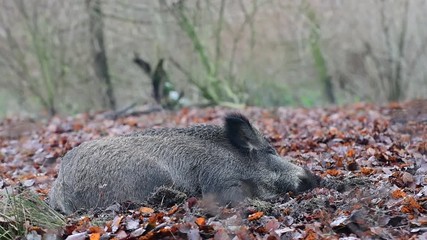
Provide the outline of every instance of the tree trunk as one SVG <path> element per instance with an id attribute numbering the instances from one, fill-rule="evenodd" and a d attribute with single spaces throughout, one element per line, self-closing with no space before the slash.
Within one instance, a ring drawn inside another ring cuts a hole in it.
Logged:
<path id="1" fill-rule="evenodd" d="M 104 41 L 104 29 L 103 19 L 100 0 L 86 0 L 88 15 L 89 13 L 89 22 L 90 38 L 91 48 L 93 59 L 93 65 L 94 71 L 97 77 L 101 83 L 102 95 L 102 103 L 104 108 L 109 108 L 114 110 L 116 107 L 116 100 L 114 94 L 113 86 L 111 80 L 108 67 L 107 56 Z"/>

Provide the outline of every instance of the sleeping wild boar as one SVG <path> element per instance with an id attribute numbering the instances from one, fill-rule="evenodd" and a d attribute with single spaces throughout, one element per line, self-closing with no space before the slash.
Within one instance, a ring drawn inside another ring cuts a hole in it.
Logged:
<path id="1" fill-rule="evenodd" d="M 281 158 L 260 132 L 251 125 L 247 118 L 239 114 L 228 114 L 224 120 L 224 126 L 208 125 L 198 125 L 187 128 L 174 128 L 152 129 L 130 135 L 115 137 L 108 137 L 84 143 L 68 152 L 62 159 L 58 176 L 49 194 L 50 205 L 66 213 L 70 213 L 82 208 L 106 207 L 113 203 L 126 201 L 143 202 L 159 187 L 170 187 L 185 193 L 189 196 L 213 196 L 220 204 L 235 204 L 247 198 L 255 198 L 266 200 L 273 198 L 279 194 L 291 191 L 297 193 L 316 187 L 319 181 L 318 177 L 308 171 Z"/>

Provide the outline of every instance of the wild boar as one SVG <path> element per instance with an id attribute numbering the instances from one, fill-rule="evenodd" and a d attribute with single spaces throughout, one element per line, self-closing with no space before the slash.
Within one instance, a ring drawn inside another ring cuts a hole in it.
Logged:
<path id="1" fill-rule="evenodd" d="M 84 143 L 68 152 L 62 159 L 58 176 L 49 194 L 50 205 L 66 214 L 82 208 L 106 207 L 115 202 L 144 202 L 158 187 L 170 187 L 185 193 L 189 196 L 213 196 L 220 204 L 235 204 L 247 198 L 255 198 L 267 200 L 289 191 L 297 193 L 316 187 L 319 183 L 319 178 L 303 168 L 281 158 L 272 146 L 260 132 L 250 124 L 247 118 L 239 114 L 234 113 L 226 115 L 223 126 L 211 125 L 198 125 L 186 128 L 173 128 L 151 129 L 138 133 L 116 137 L 108 137 Z"/>

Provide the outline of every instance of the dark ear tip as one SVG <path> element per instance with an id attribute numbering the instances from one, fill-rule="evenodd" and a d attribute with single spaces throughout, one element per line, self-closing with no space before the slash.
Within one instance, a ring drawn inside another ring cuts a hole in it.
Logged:
<path id="1" fill-rule="evenodd" d="M 226 115 L 224 119 L 226 124 L 229 123 L 239 123 L 237 122 L 243 123 L 250 124 L 249 120 L 243 115 L 239 113 L 235 112 L 234 113 L 230 113 Z"/>

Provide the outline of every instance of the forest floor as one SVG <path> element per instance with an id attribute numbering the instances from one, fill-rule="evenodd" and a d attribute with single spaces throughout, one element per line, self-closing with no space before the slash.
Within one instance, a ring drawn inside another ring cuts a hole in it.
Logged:
<path id="1" fill-rule="evenodd" d="M 66 152 L 83 142 L 102 137 L 120 135 L 152 127 L 169 127 L 186 126 L 199 123 L 220 124 L 225 114 L 234 110 L 219 108 L 193 109 L 186 108 L 176 112 L 160 112 L 137 116 L 122 117 L 115 120 L 109 119 L 105 113 L 81 114 L 71 117 L 55 117 L 49 120 L 39 122 L 9 118 L 0 123 L 0 238 L 25 234 L 28 239 L 39 239 L 43 236 L 77 239 L 157 239 L 161 238 L 178 239 L 197 239 L 201 238 L 232 239 L 331 239 L 427 239 L 427 101 L 379 106 L 363 103 L 339 107 L 305 109 L 301 108 L 286 108 L 266 109 L 251 107 L 241 110 L 271 141 L 280 155 L 290 157 L 294 163 L 306 167 L 322 178 L 344 183 L 340 188 L 317 188 L 297 196 L 288 195 L 277 202 L 266 202 L 248 201 L 234 208 L 208 206 L 202 199 L 190 198 L 171 207 L 162 207 L 150 205 L 114 205 L 106 211 L 94 211 L 64 216 L 54 213 L 38 199 L 45 200 L 56 175 L 61 158 Z M 32 199 L 30 192 L 36 193 L 36 199 Z M 35 212 L 44 213 L 43 219 Z M 32 200 L 26 202 L 22 198 Z"/>

